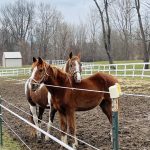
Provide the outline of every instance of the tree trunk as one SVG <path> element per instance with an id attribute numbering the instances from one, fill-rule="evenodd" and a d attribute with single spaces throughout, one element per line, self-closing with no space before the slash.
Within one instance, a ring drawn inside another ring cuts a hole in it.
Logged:
<path id="1" fill-rule="evenodd" d="M 139 0 L 135 0 L 135 4 L 138 16 L 138 19 L 141 33 L 143 46 L 144 50 L 144 59 L 143 57 L 144 62 L 149 62 L 149 52 L 147 46 L 145 35 L 142 22 L 140 11 L 140 1 Z M 149 67 L 149 65 L 145 65 L 145 69 L 148 69 Z"/>
<path id="2" fill-rule="evenodd" d="M 98 9 L 100 15 L 102 26 L 103 36 L 103 40 L 105 48 L 108 58 L 110 64 L 113 64 L 113 58 L 111 54 L 111 43 L 110 39 L 111 35 L 111 30 L 109 22 L 108 8 L 108 4 L 107 0 L 104 0 L 105 11 L 106 15 L 106 21 L 108 30 L 106 34 L 106 32 L 104 20 L 103 12 L 102 12 L 100 7 L 96 0 L 94 0 L 95 3 Z"/>

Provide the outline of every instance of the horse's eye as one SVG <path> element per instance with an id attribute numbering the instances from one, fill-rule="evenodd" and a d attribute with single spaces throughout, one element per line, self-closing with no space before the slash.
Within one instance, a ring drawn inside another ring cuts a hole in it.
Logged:
<path id="1" fill-rule="evenodd" d="M 72 64 L 70 64 L 70 67 L 72 67 Z"/>

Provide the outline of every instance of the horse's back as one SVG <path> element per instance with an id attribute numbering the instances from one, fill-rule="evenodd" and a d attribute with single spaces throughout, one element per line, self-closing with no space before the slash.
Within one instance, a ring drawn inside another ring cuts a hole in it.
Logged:
<path id="1" fill-rule="evenodd" d="M 117 78 L 116 78 L 113 76 L 109 74 L 101 72 L 98 72 L 82 80 L 84 82 L 92 82 L 94 84 L 99 84 L 97 85 L 102 84 L 106 86 L 109 87 L 115 84 L 115 83 L 119 83 L 118 82 Z"/>
<path id="2" fill-rule="evenodd" d="M 111 75 L 104 73 L 99 72 L 97 73 L 96 73 L 86 78 L 82 79 L 81 83 L 73 83 L 73 87 L 78 88 L 84 89 L 95 90 L 108 91 L 109 87 L 114 85 L 119 82 L 118 81 L 115 77 L 114 77 Z"/>
<path id="3" fill-rule="evenodd" d="M 107 84 L 109 87 L 115 84 L 115 83 L 119 83 L 118 82 L 117 78 L 109 74 L 101 72 L 99 72 L 95 75 L 100 76 L 100 78 L 104 78 L 103 79 Z"/>

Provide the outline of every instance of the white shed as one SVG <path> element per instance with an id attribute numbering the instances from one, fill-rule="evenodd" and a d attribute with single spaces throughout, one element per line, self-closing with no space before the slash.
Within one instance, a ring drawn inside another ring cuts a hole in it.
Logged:
<path id="1" fill-rule="evenodd" d="M 22 57 L 20 52 L 3 52 L 2 63 L 3 67 L 21 67 L 22 65 Z"/>

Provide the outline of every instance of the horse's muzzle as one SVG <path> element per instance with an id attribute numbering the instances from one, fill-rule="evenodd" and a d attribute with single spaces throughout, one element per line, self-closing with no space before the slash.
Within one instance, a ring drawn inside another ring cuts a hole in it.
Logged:
<path id="1" fill-rule="evenodd" d="M 81 81 L 81 76 L 80 72 L 75 72 L 74 74 L 74 78 L 76 83 L 80 83 Z"/>
<path id="2" fill-rule="evenodd" d="M 31 83 L 31 89 L 32 91 L 36 91 L 39 87 L 40 85 L 37 83 Z"/>

